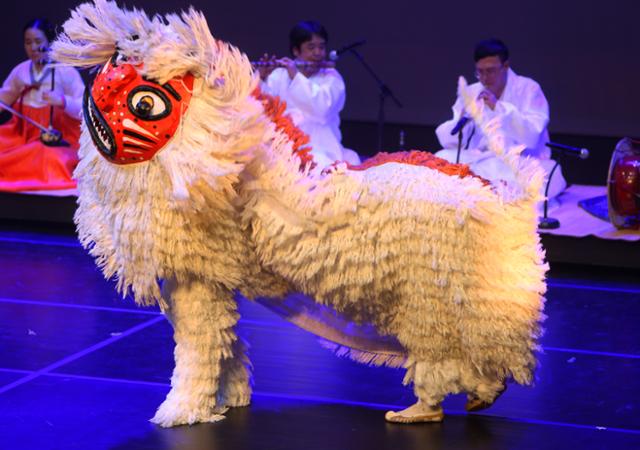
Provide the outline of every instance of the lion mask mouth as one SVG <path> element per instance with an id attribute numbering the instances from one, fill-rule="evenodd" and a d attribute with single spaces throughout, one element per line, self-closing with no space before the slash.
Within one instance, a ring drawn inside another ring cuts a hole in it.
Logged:
<path id="1" fill-rule="evenodd" d="M 113 133 L 102 116 L 97 110 L 95 103 L 91 97 L 89 88 L 86 88 L 83 100 L 83 110 L 85 122 L 89 131 L 95 146 L 102 155 L 109 160 L 115 159 L 116 151 L 116 145 Z"/>

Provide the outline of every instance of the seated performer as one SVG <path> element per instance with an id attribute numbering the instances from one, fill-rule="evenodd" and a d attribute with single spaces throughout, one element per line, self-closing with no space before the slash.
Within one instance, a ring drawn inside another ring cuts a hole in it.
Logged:
<path id="1" fill-rule="evenodd" d="M 62 134 L 63 142 L 48 133 L 41 134 L 41 130 L 16 114 L 6 123 L 0 126 L 0 191 L 51 190 L 73 188 L 77 185 L 71 175 L 78 161 L 77 150 L 79 146 L 80 122 L 84 84 L 77 70 L 70 67 L 54 66 L 47 61 L 48 44 L 55 38 L 54 27 L 45 19 L 36 19 L 29 22 L 23 29 L 25 51 L 29 59 L 17 65 L 8 76 L 0 90 L 0 100 L 20 114 L 47 128 L 52 128 Z"/>
<path id="2" fill-rule="evenodd" d="M 547 177 L 555 163 L 550 158 L 550 150 L 545 145 L 549 140 L 547 125 L 549 121 L 549 105 L 538 83 L 529 78 L 517 75 L 510 67 L 508 49 L 501 40 L 491 39 L 477 43 L 474 54 L 476 74 L 479 81 L 469 86 L 471 95 L 484 104 L 485 112 L 482 120 L 499 120 L 508 140 L 507 145 L 525 145 L 526 149 L 520 155 L 539 158 Z M 514 183 L 513 172 L 492 153 L 487 150 L 487 139 L 481 131 L 478 125 L 471 121 L 462 128 L 461 152 L 459 162 L 468 164 L 474 173 L 494 182 Z M 456 162 L 459 137 L 457 133 L 451 134 L 462 118 L 469 117 L 465 112 L 462 98 L 459 95 L 453 107 L 453 118 L 438 126 L 435 133 L 444 149 L 435 154 L 451 162 Z M 566 183 L 559 168 L 557 168 L 550 183 L 548 196 L 551 200 L 565 189 Z"/>
<path id="3" fill-rule="evenodd" d="M 356 165 L 360 163 L 359 155 L 352 150 L 343 148 L 341 144 L 340 119 L 339 114 L 345 104 L 345 85 L 343 79 L 336 69 L 327 64 L 327 53 L 326 46 L 328 35 L 324 27 L 316 21 L 302 21 L 292 28 L 289 35 L 291 52 L 295 60 L 287 57 L 276 60 L 274 57 L 263 56 L 262 63 L 271 63 L 258 67 L 262 81 L 261 86 L 264 92 L 279 97 L 287 103 L 287 111 L 295 124 L 310 137 L 311 152 L 319 170 L 337 161 L 344 161 Z"/>

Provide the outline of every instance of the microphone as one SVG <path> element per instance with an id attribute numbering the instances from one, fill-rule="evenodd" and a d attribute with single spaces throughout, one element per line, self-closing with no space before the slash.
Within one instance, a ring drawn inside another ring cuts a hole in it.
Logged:
<path id="1" fill-rule="evenodd" d="M 589 150 L 585 148 L 579 148 L 557 143 L 551 142 L 547 142 L 546 146 L 553 149 L 560 150 L 564 154 L 575 156 L 581 159 L 587 159 L 589 156 Z"/>
<path id="2" fill-rule="evenodd" d="M 453 136 L 460 132 L 460 131 L 467 123 L 470 119 L 470 117 L 466 116 L 462 116 L 456 124 L 452 130 L 450 134 Z"/>
<path id="3" fill-rule="evenodd" d="M 366 42 L 366 40 L 360 40 L 358 41 L 357 41 L 342 47 L 337 50 L 333 50 L 329 52 L 328 59 L 332 61 L 336 61 L 342 54 L 351 50 L 357 47 L 364 45 Z"/>

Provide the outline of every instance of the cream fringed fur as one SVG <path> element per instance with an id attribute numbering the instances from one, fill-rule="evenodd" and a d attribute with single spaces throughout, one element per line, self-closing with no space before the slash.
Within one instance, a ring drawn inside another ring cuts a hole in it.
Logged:
<path id="1" fill-rule="evenodd" d="M 106 277 L 116 277 L 121 293 L 132 293 L 139 304 L 159 303 L 174 327 L 175 365 L 170 393 L 152 420 L 163 426 L 221 420 L 227 407 L 247 405 L 250 400 L 250 375 L 244 346 L 234 331 L 238 318 L 234 292 L 250 297 L 282 298 L 288 292 L 303 292 L 351 321 L 374 325 L 379 335 L 395 338 L 380 354 L 370 348 L 335 347 L 357 360 L 375 364 L 404 365 L 418 399 L 435 406 L 448 393 L 463 391 L 490 402 L 508 377 L 523 385 L 531 382 L 544 299 L 546 267 L 536 231 L 535 204 L 543 177 L 533 161 L 518 166 L 517 148 L 505 152 L 496 123 L 484 130 L 492 137 L 492 149 L 516 170 L 521 184 L 514 188 L 485 186 L 476 178 L 451 176 L 425 167 L 391 163 L 356 172 L 339 165 L 327 175 L 301 168 L 290 139 L 264 114 L 262 104 L 250 95 L 258 83 L 246 57 L 232 47 L 212 38 L 202 15 L 193 11 L 149 19 L 143 12 L 120 10 L 114 3 L 98 0 L 77 7 L 52 51 L 56 60 L 79 67 L 105 63 L 116 50 L 142 66 L 144 75 L 161 83 L 190 71 L 196 78 L 193 97 L 175 136 L 151 161 L 130 165 L 112 165 L 97 152 L 84 123 L 81 144 L 81 162 L 76 171 L 80 191 L 76 221 L 81 242 L 96 259 Z M 467 111 L 476 116 L 483 114 L 469 101 Z"/>

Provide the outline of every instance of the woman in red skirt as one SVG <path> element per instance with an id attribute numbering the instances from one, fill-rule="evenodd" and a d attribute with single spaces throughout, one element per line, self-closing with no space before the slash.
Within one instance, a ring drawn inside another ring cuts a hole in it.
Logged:
<path id="1" fill-rule="evenodd" d="M 41 130 L 14 114 L 7 123 L 0 126 L 0 191 L 56 190 L 74 188 L 76 184 L 71 175 L 78 161 L 77 155 L 84 84 L 77 70 L 71 67 L 55 66 L 47 61 L 48 44 L 54 39 L 54 27 L 45 19 L 34 19 L 23 28 L 25 50 L 29 59 L 16 66 L 5 81 L 0 91 L 0 100 L 22 114 L 47 128 L 51 127 L 60 132 L 68 145 L 45 145 L 41 139 Z"/>

